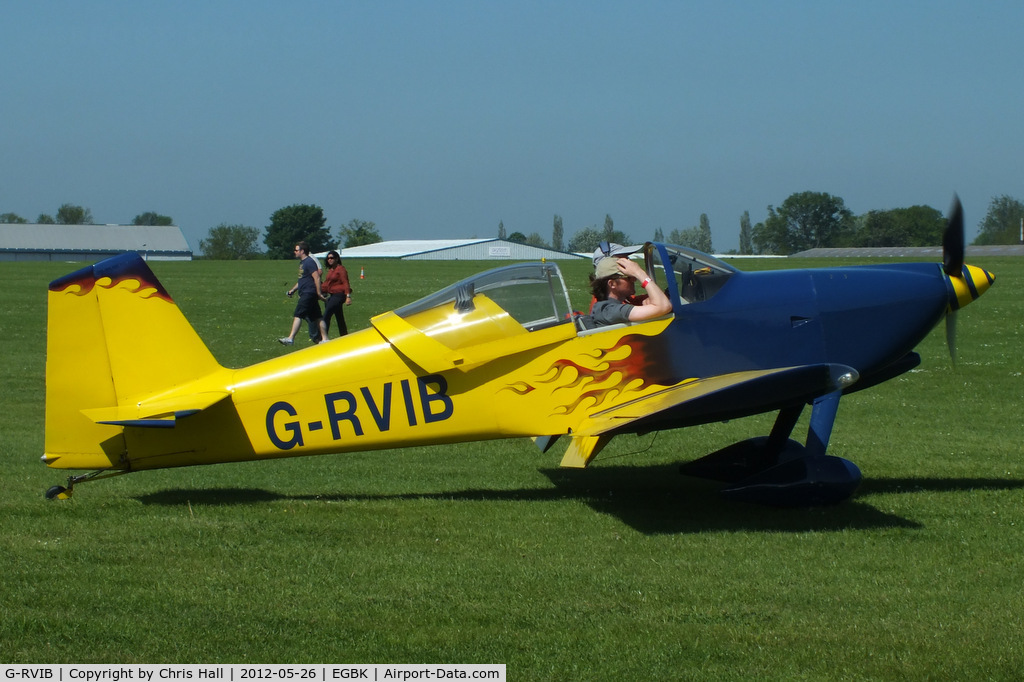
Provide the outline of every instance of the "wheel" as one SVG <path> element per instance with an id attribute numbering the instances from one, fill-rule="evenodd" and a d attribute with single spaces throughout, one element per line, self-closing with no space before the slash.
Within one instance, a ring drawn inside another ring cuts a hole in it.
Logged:
<path id="1" fill-rule="evenodd" d="M 70 493 L 65 487 L 57 485 L 48 489 L 45 494 L 45 498 L 49 500 L 58 499 L 67 499 L 70 497 Z"/>

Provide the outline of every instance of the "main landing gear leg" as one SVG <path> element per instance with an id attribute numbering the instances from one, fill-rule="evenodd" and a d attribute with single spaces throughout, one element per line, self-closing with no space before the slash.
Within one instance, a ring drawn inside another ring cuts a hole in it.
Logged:
<path id="1" fill-rule="evenodd" d="M 807 445 L 806 449 L 808 457 L 824 457 L 825 452 L 828 448 L 828 442 L 832 437 L 832 425 L 836 423 L 836 415 L 839 411 L 839 399 L 842 394 L 842 390 L 822 396 L 813 402 L 814 407 L 811 411 L 811 424 L 807 429 Z"/>
<path id="2" fill-rule="evenodd" d="M 770 434 L 735 443 L 715 452 L 681 466 L 681 474 L 729 483 L 738 483 L 787 461 L 804 456 L 803 446 L 789 438 L 802 413 L 805 403 L 800 403 L 780 410 Z"/>

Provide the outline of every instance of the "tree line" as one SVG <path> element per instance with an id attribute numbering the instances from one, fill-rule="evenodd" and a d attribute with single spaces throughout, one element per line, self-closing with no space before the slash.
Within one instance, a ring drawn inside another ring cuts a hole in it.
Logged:
<path id="1" fill-rule="evenodd" d="M 338 229 L 338 237 L 334 237 L 320 206 L 307 204 L 296 204 L 279 209 L 272 214 L 263 239 L 266 250 L 262 251 L 258 248 L 259 230 L 251 226 L 222 224 L 210 229 L 207 239 L 201 240 L 200 247 L 204 258 L 220 260 L 265 258 L 274 259 L 286 259 L 294 257 L 293 248 L 300 241 L 306 242 L 313 253 L 340 248 L 347 248 L 381 242 L 381 237 L 374 222 L 354 218 Z"/>
<path id="2" fill-rule="evenodd" d="M 732 252 L 744 255 L 787 255 L 815 248 L 898 247 L 936 246 L 940 244 L 947 220 L 940 210 L 922 205 L 886 210 L 873 210 L 858 216 L 847 208 L 842 198 L 824 192 L 793 193 L 778 207 L 768 205 L 768 218 L 753 226 L 747 210 L 739 218 L 739 250 Z M 979 233 L 973 243 L 977 245 L 1022 243 L 1021 235 L 1024 230 L 1024 203 L 1007 195 L 992 198 L 987 214 L 979 225 Z M 714 252 L 708 214 L 700 214 L 698 226 L 672 229 L 666 238 L 662 228 L 657 228 L 650 239 L 692 248 L 708 253 Z M 568 242 L 567 251 L 587 253 L 594 250 L 602 240 L 626 244 L 639 242 L 614 227 L 611 216 L 606 215 L 603 230 L 593 226 L 578 230 Z M 562 218 L 555 214 L 551 247 L 560 250 L 563 231 Z M 514 231 L 506 239 L 543 246 L 549 246 L 536 233 L 527 238 Z M 506 238 L 504 225 L 499 222 L 499 237 Z"/>
<path id="3" fill-rule="evenodd" d="M 941 210 L 922 205 L 886 210 L 873 210 L 856 217 L 846 206 L 842 199 L 825 193 L 805 192 L 792 195 L 777 208 L 768 206 L 768 218 L 751 230 L 752 254 L 790 254 L 813 248 L 866 247 L 911 247 L 940 245 L 947 220 Z M 979 232 L 973 243 L 977 245 L 1000 244 L 1019 244 L 1021 222 L 1024 218 L 1024 203 L 1005 194 L 992 199 L 985 217 L 979 225 Z"/>
<path id="4" fill-rule="evenodd" d="M 273 259 L 293 258 L 293 248 L 299 241 L 305 241 L 309 246 L 311 252 L 321 252 L 341 247 L 347 248 L 380 242 L 382 239 L 373 222 L 353 218 L 345 225 L 338 228 L 338 239 L 332 237 L 331 228 L 326 225 L 326 221 L 322 208 L 316 205 L 296 204 L 279 209 L 271 215 L 270 225 L 266 227 L 263 241 L 266 247 L 266 257 Z M 248 228 L 253 244 L 258 235 L 254 228 Z M 204 255 L 208 253 L 207 248 L 203 247 Z"/>
<path id="5" fill-rule="evenodd" d="M 787 255 L 814 248 L 932 246 L 940 244 L 946 220 L 942 212 L 927 205 L 875 211 L 856 216 L 846 206 L 842 198 L 827 193 L 806 191 L 792 194 L 777 207 L 769 204 L 765 221 L 752 225 L 747 211 L 739 218 L 739 255 Z M 306 241 L 313 252 L 372 244 L 383 240 L 374 222 L 354 218 L 333 233 L 320 206 L 298 203 L 274 211 L 263 235 L 264 251 L 259 246 L 260 230 L 252 226 L 221 224 L 209 230 L 207 238 L 200 241 L 202 257 L 210 259 L 291 259 L 296 242 Z M 575 253 L 590 253 L 603 241 L 625 244 L 640 242 L 614 226 L 612 217 L 606 214 L 602 228 L 595 225 L 580 228 L 566 242 L 562 217 L 555 214 L 550 242 L 538 233 L 507 232 L 502 220 L 498 222 L 499 239 Z M 993 198 L 973 244 L 1019 244 L 1024 226 L 1024 203 L 1006 194 Z M 696 226 L 672 229 L 666 236 L 661 226 L 654 230 L 649 239 L 690 247 L 708 253 L 714 252 L 709 216 L 702 213 Z M 42 224 L 94 224 L 89 208 L 64 203 L 53 216 L 41 213 L 36 222 Z M 173 225 L 173 218 L 150 211 L 134 217 L 134 225 Z M 13 213 L 1 213 L 0 223 L 28 223 L 26 219 Z"/>
<path id="6" fill-rule="evenodd" d="M 55 215 L 41 213 L 33 223 L 38 224 L 85 225 L 94 225 L 93 217 L 90 209 L 79 205 L 65 203 L 58 208 Z M 174 225 L 171 217 L 158 214 L 154 212 L 146 212 L 135 216 L 131 224 L 142 226 L 165 226 Z M 0 214 L 0 224 L 29 224 L 28 220 L 15 213 L 8 212 Z"/>
<path id="7" fill-rule="evenodd" d="M 347 248 L 383 241 L 373 222 L 355 219 L 338 229 L 338 239 L 333 238 L 320 207 L 313 205 L 293 205 L 274 211 L 264 237 L 265 251 L 259 248 L 260 229 L 244 225 L 231 225 L 224 223 L 210 229 L 207 238 L 200 241 L 200 249 L 204 258 L 222 260 L 293 257 L 293 246 L 300 241 L 306 241 L 314 252 L 329 250 L 343 246 Z M 35 224 L 82 225 L 95 225 L 90 208 L 68 203 L 59 207 L 55 215 L 39 214 Z M 146 212 L 135 216 L 131 224 L 141 226 L 169 226 L 174 224 L 172 217 L 153 212 Z M 0 224 L 29 224 L 28 220 L 14 212 L 0 213 Z"/>

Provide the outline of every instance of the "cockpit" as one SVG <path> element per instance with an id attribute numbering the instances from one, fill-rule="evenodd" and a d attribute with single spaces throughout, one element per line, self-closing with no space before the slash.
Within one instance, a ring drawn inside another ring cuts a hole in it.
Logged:
<path id="1" fill-rule="evenodd" d="M 571 302 L 560 270 L 554 262 L 516 264 L 490 270 L 459 282 L 395 311 L 398 316 L 408 319 L 418 317 L 431 309 L 444 309 L 456 314 L 473 316 L 479 307 L 488 310 L 500 309 L 502 317 L 521 326 L 525 331 L 532 331 L 571 321 Z"/>
<path id="2" fill-rule="evenodd" d="M 561 271 L 555 262 L 515 264 L 487 271 L 463 280 L 397 310 L 374 317 L 371 324 L 401 352 L 425 368 L 472 367 L 494 352 L 509 353 L 568 339 L 587 329 L 582 317 L 575 313 Z M 675 307 L 702 302 L 714 296 L 736 270 L 714 257 L 683 247 L 647 242 L 633 258 L 643 258 L 644 268 L 657 285 L 666 290 Z"/>
<path id="3" fill-rule="evenodd" d="M 570 339 L 576 332 L 569 296 L 559 268 L 553 262 L 517 264 L 491 270 L 456 283 L 409 305 L 373 318 L 370 323 L 396 349 L 419 366 L 431 372 L 455 368 L 464 370 L 503 356 Z"/>

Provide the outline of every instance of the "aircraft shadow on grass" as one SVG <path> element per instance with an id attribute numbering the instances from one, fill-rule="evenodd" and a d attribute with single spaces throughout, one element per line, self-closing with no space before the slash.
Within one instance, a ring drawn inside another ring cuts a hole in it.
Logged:
<path id="1" fill-rule="evenodd" d="M 865 530 L 884 528 L 922 528 L 921 523 L 876 509 L 869 501 L 873 495 L 930 492 L 961 492 L 975 490 L 1012 490 L 1024 488 L 1024 480 L 983 478 L 948 478 L 921 477 L 866 479 L 852 500 L 835 506 L 808 508 L 767 510 L 761 505 L 735 503 L 719 498 L 716 485 L 704 480 L 681 476 L 675 464 L 644 467 L 604 467 L 583 472 L 563 469 L 540 469 L 553 486 L 501 490 L 479 489 L 379 494 L 355 494 L 333 493 L 290 495 L 254 488 L 169 489 L 137 497 L 143 504 L 168 506 L 191 505 L 223 506 L 264 503 L 284 500 L 307 501 L 362 501 L 413 500 L 546 502 L 576 500 L 583 501 L 596 511 L 613 516 L 639 532 L 650 535 L 746 530 L 778 532 Z"/>

